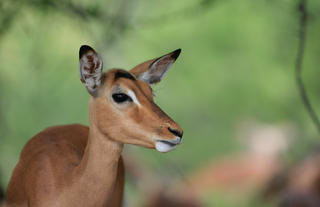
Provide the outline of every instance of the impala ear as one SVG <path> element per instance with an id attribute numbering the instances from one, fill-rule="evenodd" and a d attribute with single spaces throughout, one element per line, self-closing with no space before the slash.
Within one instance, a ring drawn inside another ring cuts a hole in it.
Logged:
<path id="1" fill-rule="evenodd" d="M 85 85 L 89 93 L 93 96 L 95 96 L 99 85 L 101 84 L 101 80 L 103 64 L 102 61 L 97 53 L 91 47 L 86 45 L 82 45 L 80 48 L 79 53 L 79 60 L 80 66 L 79 64 L 80 79 Z"/>
<path id="2" fill-rule="evenodd" d="M 181 49 L 178 49 L 174 51 L 161 57 L 150 60 L 140 64 L 133 68 L 133 69 L 129 71 L 136 76 L 139 79 L 149 84 L 154 84 L 159 82 L 179 56 Z"/>

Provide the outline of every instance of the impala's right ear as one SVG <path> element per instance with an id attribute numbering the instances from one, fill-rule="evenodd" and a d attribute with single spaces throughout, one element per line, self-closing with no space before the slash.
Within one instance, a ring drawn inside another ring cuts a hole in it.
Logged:
<path id="1" fill-rule="evenodd" d="M 89 93 L 93 96 L 95 96 L 99 85 L 101 84 L 102 71 L 103 65 L 101 58 L 99 56 L 90 46 L 86 45 L 82 45 L 80 48 L 79 53 L 79 61 L 80 65 L 79 66 L 80 78 L 81 80 L 85 85 Z"/>
<path id="2" fill-rule="evenodd" d="M 153 59 L 140 64 L 136 66 L 132 69 L 129 71 L 133 74 L 139 79 L 149 84 L 154 84 L 159 82 L 167 72 L 170 68 L 171 66 L 176 60 L 179 56 L 182 49 L 178 49 L 174 51 L 158 58 Z"/>

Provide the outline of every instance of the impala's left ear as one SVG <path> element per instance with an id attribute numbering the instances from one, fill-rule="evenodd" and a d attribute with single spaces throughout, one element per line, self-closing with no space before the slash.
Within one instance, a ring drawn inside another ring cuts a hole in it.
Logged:
<path id="1" fill-rule="evenodd" d="M 179 56 L 181 49 L 178 49 L 174 51 L 161 57 L 150 60 L 140 64 L 133 68 L 133 69 L 129 71 L 139 79 L 149 84 L 154 84 L 159 82 Z"/>
<path id="2" fill-rule="evenodd" d="M 100 86 L 101 82 L 103 64 L 101 59 L 94 49 L 87 45 L 83 45 L 80 47 L 79 54 L 79 65 L 80 79 L 85 85 L 89 93 L 93 96 L 95 96 L 99 86 Z"/>

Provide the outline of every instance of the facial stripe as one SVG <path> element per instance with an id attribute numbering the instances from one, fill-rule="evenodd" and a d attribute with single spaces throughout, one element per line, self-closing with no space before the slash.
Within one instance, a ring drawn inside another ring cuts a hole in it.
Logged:
<path id="1" fill-rule="evenodd" d="M 130 90 L 128 90 L 128 95 L 130 96 L 134 103 L 136 103 L 140 108 L 141 106 L 141 105 L 136 97 L 134 92 Z"/>
<path id="2" fill-rule="evenodd" d="M 119 71 L 115 73 L 115 80 L 119 79 L 120 78 L 126 78 L 131 80 L 136 81 L 136 80 L 130 73 L 123 71 Z"/>

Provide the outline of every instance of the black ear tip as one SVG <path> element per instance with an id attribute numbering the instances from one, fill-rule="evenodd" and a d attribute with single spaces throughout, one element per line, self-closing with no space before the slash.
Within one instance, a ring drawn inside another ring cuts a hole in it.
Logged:
<path id="1" fill-rule="evenodd" d="M 171 57 L 175 59 L 177 59 L 179 56 L 181 52 L 181 49 L 180 48 L 176 50 L 172 52 L 172 53 Z"/>
<path id="2" fill-rule="evenodd" d="M 80 58 L 86 53 L 89 51 L 94 51 L 94 49 L 87 45 L 82 45 L 79 50 L 79 58 Z"/>

